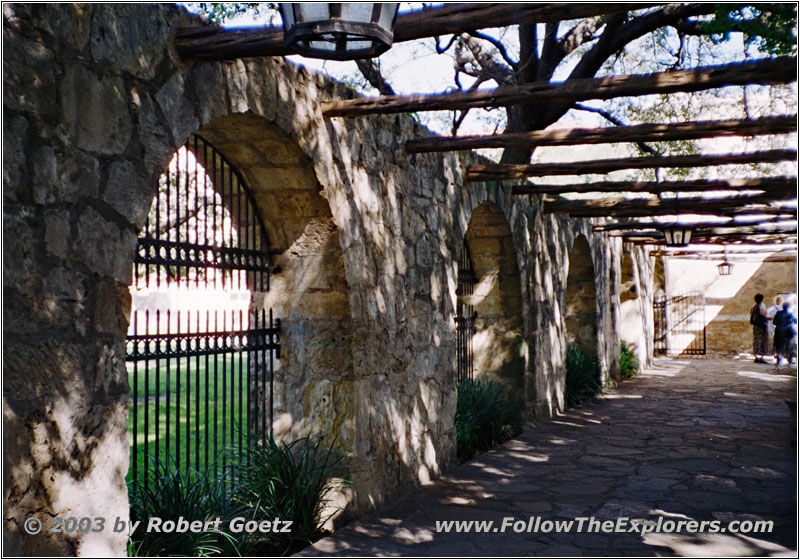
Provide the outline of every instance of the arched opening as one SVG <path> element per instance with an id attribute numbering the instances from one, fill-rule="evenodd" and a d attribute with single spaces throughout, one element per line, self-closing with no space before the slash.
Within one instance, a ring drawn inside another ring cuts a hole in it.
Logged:
<path id="1" fill-rule="evenodd" d="M 569 254 L 567 282 L 565 297 L 565 321 L 567 346 L 565 361 L 566 365 L 564 399 L 567 406 L 576 406 L 598 393 L 601 389 L 601 374 L 598 356 L 599 343 L 597 321 L 595 273 L 589 244 L 585 236 L 579 235 L 575 240 Z"/>
<path id="2" fill-rule="evenodd" d="M 501 210 L 493 202 L 486 202 L 475 208 L 465 235 L 465 242 L 471 261 L 474 285 L 470 287 L 471 295 L 457 295 L 458 300 L 471 307 L 474 315 L 472 341 L 472 369 L 475 377 L 497 381 L 509 389 L 512 395 L 522 396 L 525 363 L 523 351 L 523 324 L 521 314 L 521 295 L 519 271 L 510 228 Z"/>
<path id="3" fill-rule="evenodd" d="M 264 440 L 272 435 L 272 367 L 279 355 L 279 327 L 273 323 L 271 310 L 255 308 L 254 301 L 269 290 L 272 263 L 269 240 L 254 199 L 242 177 L 219 150 L 200 135 L 194 135 L 173 156 L 164 173 L 159 178 L 157 192 L 137 244 L 133 270 L 131 322 L 128 329 L 126 358 L 131 394 L 129 429 L 131 443 L 130 478 L 147 481 L 147 473 L 163 469 L 183 471 L 220 472 L 244 463 L 251 440 Z"/>
<path id="4" fill-rule="evenodd" d="M 144 235 L 161 230 L 158 240 L 139 245 L 135 275 L 143 291 L 132 298 L 141 308 L 132 317 L 130 331 L 140 338 L 128 342 L 136 349 L 130 374 L 132 391 L 130 433 L 136 445 L 131 466 L 141 471 L 153 449 L 178 459 L 182 468 L 230 463 L 224 453 L 241 457 L 230 447 L 245 449 L 248 436 L 290 441 L 310 434 L 348 454 L 354 447 L 354 410 L 349 303 L 337 227 L 308 157 L 279 128 L 254 115 L 231 115 L 201 128 L 175 156 L 163 176 Z"/>
<path id="5" fill-rule="evenodd" d="M 270 239 L 272 260 L 276 268 L 271 277 L 270 291 L 256 294 L 253 307 L 258 310 L 271 310 L 281 321 L 281 359 L 275 366 L 274 389 L 274 438 L 286 441 L 307 435 L 319 437 L 327 444 L 333 443 L 342 453 L 353 453 L 355 439 L 355 431 L 349 296 L 337 227 L 324 191 L 316 177 L 311 160 L 287 134 L 274 124 L 252 114 L 235 114 L 218 119 L 200 129 L 199 133 L 212 142 L 233 162 L 248 184 Z"/>
<path id="6" fill-rule="evenodd" d="M 589 245 L 585 236 L 579 235 L 575 240 L 569 254 L 569 265 L 565 298 L 567 342 L 575 344 L 593 353 L 597 354 L 597 321 L 595 273 Z"/>

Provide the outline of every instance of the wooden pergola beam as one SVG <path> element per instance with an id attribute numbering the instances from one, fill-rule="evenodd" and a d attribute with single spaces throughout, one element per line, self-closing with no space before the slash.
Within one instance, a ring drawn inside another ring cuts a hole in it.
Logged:
<path id="1" fill-rule="evenodd" d="M 694 227 L 726 227 L 755 226 L 763 224 L 787 222 L 792 219 L 796 221 L 796 216 L 788 214 L 785 217 L 775 216 L 768 218 L 746 218 L 742 220 L 731 220 L 727 222 L 687 222 L 687 225 Z M 592 226 L 593 232 L 605 232 L 629 230 L 643 229 L 664 224 L 659 222 L 632 221 L 628 221 Z"/>
<path id="2" fill-rule="evenodd" d="M 546 23 L 604 15 L 646 8 L 664 3 L 646 3 L 633 5 L 629 3 L 561 3 L 543 4 L 507 3 L 459 3 L 437 8 L 421 10 L 398 15 L 394 29 L 394 42 L 397 43 L 442 35 L 527 23 Z M 182 27 L 177 29 L 174 43 L 179 56 L 184 60 L 212 60 L 219 61 L 250 57 L 285 56 L 294 54 L 285 48 L 282 27 L 256 27 L 233 29 L 210 25 L 203 27 Z M 698 15 L 713 13 L 713 6 L 701 4 L 689 4 L 686 9 L 686 15 Z"/>
<path id="3" fill-rule="evenodd" d="M 776 200 L 773 194 L 766 193 L 757 195 L 735 195 L 722 198 L 710 199 L 680 199 L 677 208 L 674 200 L 662 201 L 655 199 L 624 200 L 618 199 L 599 199 L 581 200 L 561 199 L 544 203 L 544 212 L 569 214 L 576 217 L 597 217 L 626 216 L 630 217 L 659 216 L 682 214 L 698 214 L 725 215 L 752 204 L 763 204 L 774 203 L 782 205 L 795 202 L 792 200 Z"/>
<path id="4" fill-rule="evenodd" d="M 789 226 L 771 227 L 754 227 L 740 228 L 732 227 L 698 228 L 693 230 L 692 239 L 703 239 L 711 237 L 718 237 L 748 235 L 771 234 L 797 234 L 797 224 Z M 659 229 L 651 229 L 651 230 L 616 232 L 608 235 L 611 237 L 619 237 L 624 239 L 639 238 L 656 238 L 663 239 L 663 232 Z"/>
<path id="5" fill-rule="evenodd" d="M 767 192 L 780 195 L 789 195 L 797 192 L 797 177 L 763 177 L 761 178 L 752 178 L 721 180 L 709 180 L 705 179 L 690 181 L 659 182 L 627 181 L 614 182 L 608 181 L 588 183 L 557 185 L 519 185 L 513 187 L 513 194 L 547 194 L 600 192 L 605 193 L 656 193 L 675 192 L 738 191 L 749 190 Z"/>
<path id="6" fill-rule="evenodd" d="M 717 137 L 742 136 L 789 133 L 797 131 L 797 115 L 789 116 L 765 117 L 754 119 L 643 124 L 621 127 L 555 129 L 482 136 L 436 137 L 413 139 L 406 142 L 406 152 L 413 153 L 439 152 L 471 149 L 521 147 L 530 148 L 549 146 L 582 145 L 627 142 L 642 142 L 687 140 Z"/>
<path id="7" fill-rule="evenodd" d="M 761 235 L 759 236 L 746 235 L 742 236 L 730 236 L 700 239 L 692 239 L 692 245 L 718 245 L 722 246 L 727 245 L 774 245 L 783 243 L 788 244 L 796 243 L 796 236 L 772 235 Z M 628 242 L 638 246 L 647 245 L 664 245 L 663 237 L 660 239 L 633 239 Z"/>
<path id="8" fill-rule="evenodd" d="M 615 171 L 630 169 L 645 169 L 702 167 L 735 164 L 772 163 L 797 160 L 797 151 L 777 149 L 750 153 L 732 154 L 665 156 L 609 159 L 563 163 L 468 165 L 466 181 L 496 181 L 522 179 L 530 177 L 594 174 L 603 174 Z"/>
<path id="9" fill-rule="evenodd" d="M 501 107 L 522 104 L 583 101 L 596 99 L 601 100 L 623 97 L 684 92 L 692 92 L 734 85 L 759 84 L 769 85 L 797 81 L 797 58 L 788 56 L 778 58 L 641 75 L 626 75 L 579 79 L 559 83 L 537 82 L 516 86 L 505 86 L 491 90 L 435 95 L 418 94 L 403 96 L 387 96 L 326 102 L 321 105 L 323 117 L 355 117 L 377 114 Z"/>

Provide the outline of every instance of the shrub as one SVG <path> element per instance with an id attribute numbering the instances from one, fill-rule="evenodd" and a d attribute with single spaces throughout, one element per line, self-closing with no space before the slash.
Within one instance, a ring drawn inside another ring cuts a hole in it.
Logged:
<path id="1" fill-rule="evenodd" d="M 237 536 L 228 532 L 228 523 L 233 517 L 245 514 L 232 502 L 233 489 L 222 478 L 218 478 L 215 472 L 178 469 L 172 464 L 166 465 L 156 461 L 147 477 L 147 484 L 142 480 L 132 480 L 129 491 L 131 520 L 141 522 L 129 540 L 129 556 L 186 556 L 239 555 Z M 181 518 L 188 521 L 221 519 L 218 532 L 147 532 L 148 521 L 152 516 L 176 522 Z"/>
<path id="2" fill-rule="evenodd" d="M 579 345 L 572 343 L 567 346 L 566 359 L 566 382 L 565 399 L 568 407 L 577 406 L 599 393 L 601 389 L 599 364 L 596 356 Z"/>
<path id="3" fill-rule="evenodd" d="M 455 418 L 457 453 L 459 460 L 466 461 L 478 454 L 506 441 L 519 433 L 522 425 L 519 405 L 500 384 L 490 381 L 465 380 L 457 384 L 457 408 Z"/>
<path id="4" fill-rule="evenodd" d="M 335 469 L 343 459 L 334 457 L 333 446 L 324 449 L 319 441 L 307 437 L 288 443 L 277 443 L 271 440 L 264 443 L 253 443 L 250 452 L 249 464 L 242 469 L 237 498 L 241 505 L 253 513 L 253 519 L 292 521 L 291 533 L 269 533 L 265 538 L 248 543 L 248 553 L 275 555 L 286 555 L 307 546 L 323 534 L 322 527 L 329 517 L 324 517 L 323 513 L 331 492 L 336 487 L 332 480 Z"/>
<path id="5" fill-rule="evenodd" d="M 623 380 L 629 379 L 635 377 L 639 372 L 639 365 L 635 353 L 634 348 L 629 346 L 623 341 L 620 345 L 620 378 Z"/>

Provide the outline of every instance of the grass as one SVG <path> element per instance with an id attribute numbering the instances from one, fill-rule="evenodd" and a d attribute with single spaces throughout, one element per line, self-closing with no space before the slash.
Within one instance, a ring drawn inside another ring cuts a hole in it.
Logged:
<path id="1" fill-rule="evenodd" d="M 134 429 L 137 447 L 136 461 L 139 471 L 146 470 L 149 462 L 148 456 L 170 464 L 180 457 L 180 467 L 188 468 L 200 471 L 209 468 L 222 453 L 240 441 L 240 425 L 247 423 L 247 393 L 246 389 L 248 365 L 246 355 L 237 353 L 217 356 L 182 358 L 159 363 L 150 362 L 149 369 L 145 369 L 146 362 L 127 363 L 131 392 L 131 410 L 128 421 L 128 432 L 133 453 Z M 189 444 L 188 454 L 186 448 L 187 440 Z M 169 420 L 169 437 L 167 428 Z"/>
<path id="2" fill-rule="evenodd" d="M 566 380 L 565 399 L 568 407 L 575 407 L 592 398 L 601 391 L 600 372 L 599 363 L 596 356 L 587 350 L 576 344 L 570 343 L 567 348 L 566 357 Z"/>
<path id="3" fill-rule="evenodd" d="M 630 346 L 623 341 L 620 345 L 620 380 L 626 380 L 635 377 L 639 372 L 639 364 L 636 358 L 635 349 L 634 347 Z"/>
<path id="4" fill-rule="evenodd" d="M 521 431 L 522 423 L 519 404 L 504 387 L 493 381 L 475 380 L 467 380 L 457 383 L 457 406 L 455 420 L 457 456 L 460 461 L 465 461 L 515 436 Z"/>

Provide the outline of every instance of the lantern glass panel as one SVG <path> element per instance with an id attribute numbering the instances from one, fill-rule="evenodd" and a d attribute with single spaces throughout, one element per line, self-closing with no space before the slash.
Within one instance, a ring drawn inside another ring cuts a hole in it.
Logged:
<path id="1" fill-rule="evenodd" d="M 373 7 L 373 3 L 342 3 L 342 10 L 341 19 L 347 21 L 354 21 L 366 23 L 371 23 Z"/>
<path id="2" fill-rule="evenodd" d="M 326 3 L 297 3 L 293 6 L 299 7 L 300 15 L 299 21 L 303 22 L 330 20 L 329 5 Z"/>
<path id="3" fill-rule="evenodd" d="M 394 19 L 397 9 L 398 3 L 383 3 L 382 6 L 381 13 L 379 19 L 379 25 L 387 30 L 391 30 L 393 27 L 393 23 Z"/>

